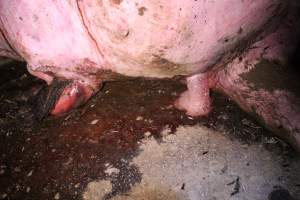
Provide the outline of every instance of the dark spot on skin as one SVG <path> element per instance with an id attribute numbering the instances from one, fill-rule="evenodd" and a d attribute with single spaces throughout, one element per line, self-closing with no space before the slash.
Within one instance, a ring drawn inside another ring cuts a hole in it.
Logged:
<path id="1" fill-rule="evenodd" d="M 115 4 L 120 5 L 123 0 L 111 0 L 111 2 Z"/>
<path id="2" fill-rule="evenodd" d="M 22 21 L 23 21 L 23 18 L 21 17 L 18 18 Z"/>
<path id="3" fill-rule="evenodd" d="M 283 90 L 291 92 L 298 97 L 300 97 L 300 83 L 297 76 L 298 74 L 293 71 L 287 67 L 282 65 L 276 60 L 267 60 L 265 59 L 260 62 L 250 71 L 246 73 L 241 74 L 242 78 L 251 83 L 252 87 L 256 90 L 262 88 L 272 92 L 272 91 L 277 90 Z"/>
<path id="4" fill-rule="evenodd" d="M 34 14 L 32 17 L 33 17 L 33 21 L 36 22 L 37 22 L 39 18 L 38 17 L 38 16 Z"/>
<path id="5" fill-rule="evenodd" d="M 181 190 L 185 190 L 185 183 L 183 183 L 181 187 Z"/>
<path id="6" fill-rule="evenodd" d="M 235 39 L 228 36 L 226 37 L 221 38 L 217 41 L 220 43 L 224 43 L 223 44 L 227 43 L 231 41 L 235 41 L 233 40 Z M 232 51 L 232 50 L 231 49 L 231 51 Z"/>
<path id="7" fill-rule="evenodd" d="M 243 30 L 241 26 L 238 32 L 238 34 L 242 34 L 243 32 Z"/>
<path id="8" fill-rule="evenodd" d="M 138 10 L 138 14 L 141 16 L 143 16 L 145 11 L 148 9 L 144 7 L 140 7 Z"/>
<path id="9" fill-rule="evenodd" d="M 129 33 L 129 29 L 124 36 L 127 37 L 128 37 L 130 32 Z"/>

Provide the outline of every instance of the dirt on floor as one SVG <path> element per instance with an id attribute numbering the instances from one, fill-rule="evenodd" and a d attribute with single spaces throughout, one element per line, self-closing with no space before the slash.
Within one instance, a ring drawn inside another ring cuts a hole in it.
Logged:
<path id="1" fill-rule="evenodd" d="M 34 101 L 36 93 L 45 84 L 27 73 L 25 63 L 2 60 L 0 66 L 0 199 L 80 199 L 84 198 L 93 199 L 84 196 L 87 190 L 92 190 L 96 187 L 94 181 L 104 184 L 108 191 L 96 190 L 96 193 L 104 194 L 103 198 L 122 198 L 116 196 L 128 193 L 130 190 L 134 195 L 139 190 L 138 185 L 145 184 L 141 170 L 137 165 L 133 165 L 134 159 L 142 153 L 141 145 L 145 142 L 144 139 L 150 137 L 159 144 L 164 144 L 165 136 L 175 134 L 178 127 L 187 126 L 201 126 L 217 132 L 222 132 L 227 139 L 249 146 L 254 144 L 262 146 L 264 150 L 281 156 L 283 160 L 279 165 L 285 170 L 290 171 L 290 162 L 299 157 L 286 143 L 274 137 L 228 99 L 215 93 L 211 94 L 214 100 L 214 108 L 210 116 L 194 118 L 188 116 L 173 107 L 173 102 L 186 87 L 177 80 L 151 80 L 139 79 L 106 83 L 101 91 L 90 101 L 85 105 L 66 115 L 57 118 L 48 117 L 42 121 L 37 120 L 35 116 L 36 112 Z M 295 182 L 294 187 L 300 189 L 300 182 Z M 168 186 L 163 186 L 161 191 L 168 190 Z M 208 154 L 210 150 L 204 150 L 203 155 Z M 153 190 L 152 186 L 148 186 L 149 192 Z M 174 198 L 182 199 L 174 194 Z"/>

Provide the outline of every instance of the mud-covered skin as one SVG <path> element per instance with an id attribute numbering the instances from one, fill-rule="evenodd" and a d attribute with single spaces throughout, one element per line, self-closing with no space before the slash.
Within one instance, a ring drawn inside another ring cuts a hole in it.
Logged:
<path id="1" fill-rule="evenodd" d="M 271 92 L 275 92 L 277 90 L 289 91 L 294 94 L 300 97 L 300 83 L 298 79 L 298 75 L 296 70 L 293 70 L 284 65 L 278 60 L 267 60 L 262 59 L 261 61 L 254 66 L 251 70 L 246 73 L 240 75 L 242 79 L 248 82 L 252 83 L 251 86 L 253 90 L 264 89 Z"/>
<path id="2" fill-rule="evenodd" d="M 285 139 L 297 149 L 300 151 L 300 84 L 296 70 L 299 66 L 288 66 L 292 64 L 288 58 L 291 58 L 299 43 L 300 26 L 299 11 L 299 2 L 290 11 L 289 15 L 276 32 L 273 33 L 254 44 L 238 58 L 234 60 L 223 69 L 221 69 L 215 74 L 218 79 L 214 88 L 225 94 L 239 104 L 239 106 L 254 116 L 268 128 L 281 137 Z"/>

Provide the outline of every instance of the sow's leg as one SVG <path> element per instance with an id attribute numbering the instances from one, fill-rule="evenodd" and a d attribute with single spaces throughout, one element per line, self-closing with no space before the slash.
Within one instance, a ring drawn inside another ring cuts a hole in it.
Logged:
<path id="1" fill-rule="evenodd" d="M 280 137 L 285 139 L 298 150 L 300 151 L 300 89 L 299 74 L 292 72 L 290 68 L 300 66 L 292 66 L 289 60 L 296 48 L 299 40 L 299 33 L 300 26 L 299 19 L 290 15 L 277 31 L 255 44 L 246 52 L 223 69 L 217 72 L 218 81 L 216 87 L 216 89 L 227 95 L 237 103 L 240 107 L 254 116 L 260 121 L 269 129 L 275 133 Z M 294 5 L 294 10 L 298 7 Z"/>
<path id="2" fill-rule="evenodd" d="M 210 74 L 208 73 L 202 73 L 204 74 L 200 74 L 192 76 L 187 78 L 187 88 L 188 90 L 181 94 L 180 98 L 175 102 L 175 106 L 179 109 L 184 110 L 186 110 L 188 115 L 195 116 L 207 115 L 211 110 L 211 101 L 209 91 L 210 93 L 210 87 L 212 78 Z"/>

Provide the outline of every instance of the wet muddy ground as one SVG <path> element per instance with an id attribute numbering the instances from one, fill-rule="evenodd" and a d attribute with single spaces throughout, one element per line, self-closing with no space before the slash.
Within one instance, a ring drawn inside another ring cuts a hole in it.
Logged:
<path id="1" fill-rule="evenodd" d="M 139 79 L 126 81 L 106 83 L 101 91 L 87 104 L 67 115 L 57 118 L 49 117 L 41 121 L 36 120 L 35 113 L 34 96 L 43 83 L 28 74 L 24 63 L 10 62 L 3 64 L 3 60 L 0 69 L 0 199 L 81 199 L 85 189 L 90 181 L 102 179 L 111 179 L 112 189 L 105 197 L 107 199 L 130 190 L 134 184 L 141 182 L 142 174 L 138 168 L 130 163 L 140 152 L 140 147 L 143 138 L 153 136 L 158 143 L 162 142 L 162 132 L 166 129 L 170 130 L 168 134 L 173 134 L 178 126 L 187 125 L 200 125 L 218 131 L 226 132 L 225 136 L 232 140 L 237 140 L 241 143 L 249 145 L 260 144 L 267 150 L 282 155 L 285 161 L 280 164 L 284 170 L 289 171 L 289 160 L 298 156 L 286 143 L 274 137 L 228 99 L 217 94 L 213 94 L 214 104 L 213 112 L 208 117 L 195 118 L 189 117 L 182 112 L 175 109 L 172 104 L 181 92 L 185 90 L 185 86 L 177 80 L 151 80 Z M 300 188 L 300 182 L 294 185 Z M 208 154 L 209 150 L 203 154 Z"/>

